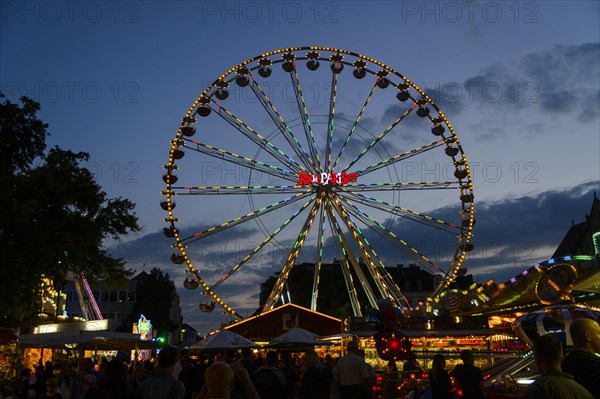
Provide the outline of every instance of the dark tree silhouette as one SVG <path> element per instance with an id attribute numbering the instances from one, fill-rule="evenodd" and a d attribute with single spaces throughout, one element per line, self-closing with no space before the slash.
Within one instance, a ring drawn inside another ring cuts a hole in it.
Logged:
<path id="1" fill-rule="evenodd" d="M 60 279 L 66 271 L 85 272 L 89 278 L 120 279 L 131 275 L 121 259 L 114 259 L 103 247 L 103 242 L 109 238 L 115 239 L 139 229 L 132 202 L 123 198 L 110 199 L 96 182 L 91 172 L 79 164 L 89 159 L 89 154 L 82 152 L 76 153 L 56 147 L 46 152 L 47 125 L 35 116 L 41 107 L 38 103 L 26 97 L 21 98 L 21 105 L 11 103 L 0 94 L 0 279 L 0 325 L 29 327 L 36 321 L 35 316 L 40 310 L 38 295 L 40 277 L 44 275 Z"/>
<path id="2" fill-rule="evenodd" d="M 151 321 L 154 329 L 158 331 L 158 335 L 171 332 L 178 328 L 177 324 L 169 318 L 172 304 L 172 299 L 176 293 L 176 289 L 174 284 L 167 273 L 163 273 L 160 268 L 151 268 L 151 272 L 139 280 L 136 291 L 136 301 L 133 308 L 133 315 L 137 317 L 142 314 Z"/>

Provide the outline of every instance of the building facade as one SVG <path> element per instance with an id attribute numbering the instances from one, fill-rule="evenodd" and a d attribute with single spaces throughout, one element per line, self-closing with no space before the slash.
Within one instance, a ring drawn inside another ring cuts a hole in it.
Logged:
<path id="1" fill-rule="evenodd" d="M 113 331 L 132 332 L 132 323 L 137 321 L 141 315 L 133 313 L 134 305 L 136 301 L 136 293 L 138 284 L 150 275 L 143 271 L 127 281 L 127 284 L 119 287 L 114 287 L 108 286 L 104 280 L 98 280 L 90 284 L 93 296 L 102 314 L 103 318 L 109 320 L 109 330 Z M 73 281 L 66 281 L 62 290 L 65 295 L 65 309 L 69 317 L 83 317 L 79 298 Z M 177 325 L 179 332 L 177 330 L 171 334 L 170 341 L 171 344 L 179 344 L 180 340 L 182 320 L 179 296 L 174 289 L 174 295 L 170 298 L 171 304 L 169 319 Z"/>

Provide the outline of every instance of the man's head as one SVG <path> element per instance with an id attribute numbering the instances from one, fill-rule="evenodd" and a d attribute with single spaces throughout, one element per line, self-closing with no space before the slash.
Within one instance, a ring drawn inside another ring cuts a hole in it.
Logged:
<path id="1" fill-rule="evenodd" d="M 318 364 L 320 361 L 317 353 L 313 350 L 310 350 L 305 353 L 304 360 L 307 365 L 311 365 Z"/>
<path id="2" fill-rule="evenodd" d="M 91 371 L 93 368 L 93 363 L 91 358 L 83 358 L 82 361 L 81 366 L 83 371 L 87 373 Z"/>
<path id="3" fill-rule="evenodd" d="M 354 340 L 351 341 L 347 343 L 347 350 L 348 352 L 352 352 L 358 354 L 359 351 L 358 342 Z"/>
<path id="4" fill-rule="evenodd" d="M 182 368 L 182 370 L 186 370 L 186 371 L 192 366 L 192 362 L 190 356 L 188 355 L 184 355 L 180 357 L 180 364 Z"/>
<path id="5" fill-rule="evenodd" d="M 549 334 L 545 334 L 536 339 L 533 349 L 534 351 L 534 356 L 538 369 L 541 374 L 545 374 L 552 371 L 561 371 L 561 364 L 563 357 L 563 351 L 561 342 L 555 337 Z"/>
<path id="6" fill-rule="evenodd" d="M 268 351 L 265 357 L 265 364 L 269 366 L 276 366 L 278 363 L 278 356 L 276 352 L 274 351 Z"/>
<path id="7" fill-rule="evenodd" d="M 233 389 L 234 373 L 231 367 L 225 362 L 220 361 L 214 363 L 209 367 L 207 369 L 205 373 L 205 381 L 209 396 L 229 396 Z"/>
<path id="8" fill-rule="evenodd" d="M 222 353 L 221 360 L 226 363 L 230 364 L 234 362 L 235 360 L 236 352 L 233 350 L 227 350 Z"/>
<path id="9" fill-rule="evenodd" d="M 570 325 L 569 330 L 575 348 L 585 350 L 594 353 L 600 353 L 600 325 L 594 320 L 586 318 L 575 319 Z"/>
<path id="10" fill-rule="evenodd" d="M 173 347 L 168 347 L 161 350 L 158 357 L 158 366 L 163 369 L 169 369 L 174 367 L 176 363 L 177 359 L 177 350 Z"/>
<path id="11" fill-rule="evenodd" d="M 251 357 L 251 349 L 249 348 L 243 348 L 241 351 L 241 358 L 244 359 L 250 359 Z"/>
<path id="12" fill-rule="evenodd" d="M 460 355 L 460 357 L 464 364 L 473 365 L 474 363 L 474 358 L 473 353 L 472 351 L 467 349 L 468 350 L 463 350 Z"/>

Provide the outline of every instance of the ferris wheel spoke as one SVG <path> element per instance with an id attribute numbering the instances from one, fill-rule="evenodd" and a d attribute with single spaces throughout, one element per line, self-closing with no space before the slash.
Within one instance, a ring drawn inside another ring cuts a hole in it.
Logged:
<path id="1" fill-rule="evenodd" d="M 344 190 L 344 195 L 341 191 L 337 193 L 343 198 L 350 201 L 350 197 L 357 202 L 366 205 L 370 207 L 393 215 L 402 217 L 404 219 L 413 221 L 419 223 L 456 235 L 460 234 L 463 228 L 454 224 L 409 209 L 397 206 L 391 203 L 370 197 L 357 193 L 348 192 Z"/>
<path id="2" fill-rule="evenodd" d="M 275 124 L 283 136 L 306 168 L 316 172 L 317 168 L 313 163 L 312 157 L 306 153 L 301 144 L 286 123 L 275 107 L 258 82 L 250 72 L 249 74 L 252 84 L 250 86 L 256 97 Z"/>
<path id="3" fill-rule="evenodd" d="M 262 172 L 271 176 L 278 177 L 290 181 L 294 181 L 296 176 L 295 174 L 289 170 L 283 169 L 277 166 L 269 164 L 233 153 L 219 148 L 191 140 L 187 140 L 183 147 L 222 160 Z M 188 143 L 194 144 L 190 146 Z"/>
<path id="4" fill-rule="evenodd" d="M 329 167 L 331 163 L 331 154 L 333 138 L 335 118 L 334 116 L 335 112 L 335 107 L 337 96 L 338 79 L 339 75 L 334 69 L 332 72 L 332 77 L 330 97 L 330 101 L 328 123 L 328 129 L 326 145 L 326 164 L 325 171 L 329 171 Z"/>
<path id="5" fill-rule="evenodd" d="M 312 160 L 312 164 L 316 166 L 318 172 L 321 168 L 321 163 L 313 132 L 301 86 L 296 68 L 289 74 L 290 75 L 294 91 L 300 117 L 301 117 L 302 123 L 309 149 Z"/>
<path id="6" fill-rule="evenodd" d="M 360 154 L 343 169 L 342 172 L 346 172 L 350 168 L 357 162 L 372 148 L 385 137 L 388 133 L 392 131 L 394 127 L 398 125 L 402 121 L 418 106 L 414 102 L 413 106 L 408 109 L 387 128 L 376 138 L 366 147 L 362 150 Z"/>
<path id="7" fill-rule="evenodd" d="M 328 200 L 325 206 L 325 208 L 328 223 L 332 234 L 334 245 L 337 251 L 341 269 L 354 316 L 362 317 L 362 312 L 358 297 L 357 291 L 355 285 L 354 285 L 347 254 L 344 248 L 344 243 L 345 241 L 343 233 L 336 220 Z"/>
<path id="8" fill-rule="evenodd" d="M 392 294 L 392 289 L 387 285 L 389 284 L 380 273 L 377 268 L 368 249 L 371 248 L 366 238 L 358 227 L 352 220 L 346 209 L 338 198 L 334 197 L 333 200 L 336 208 L 342 217 L 353 237 L 355 243 L 363 256 L 368 267 L 367 269 L 369 272 L 382 298 L 387 298 L 393 301 L 397 306 L 400 299 Z"/>
<path id="9" fill-rule="evenodd" d="M 214 234 L 225 230 L 245 222 L 272 212 L 282 207 L 293 203 L 311 194 L 309 191 L 305 193 L 299 193 L 293 196 L 271 204 L 258 210 L 254 211 L 242 216 L 212 227 L 200 232 L 196 233 L 191 236 L 184 238 L 179 241 L 186 246 L 191 243 Z"/>
<path id="10" fill-rule="evenodd" d="M 349 212 L 353 214 L 358 219 L 367 226 L 369 226 L 371 230 L 394 245 L 426 269 L 432 274 L 440 272 L 446 276 L 447 272 L 420 252 L 398 236 L 384 225 L 364 212 L 350 204 L 350 208 Z"/>
<path id="11" fill-rule="evenodd" d="M 177 195 L 231 195 L 278 194 L 289 193 L 308 192 L 306 186 L 267 185 L 269 186 L 171 186 L 171 190 Z"/>
<path id="12" fill-rule="evenodd" d="M 316 199 L 316 196 L 312 196 L 308 201 L 289 218 L 282 224 L 272 233 L 268 236 L 256 247 L 228 272 L 217 282 L 210 288 L 213 290 L 215 289 L 223 283 L 230 277 L 246 263 L 255 255 L 267 244 L 274 238 L 286 227 Z"/>
<path id="13" fill-rule="evenodd" d="M 343 186 L 346 191 L 351 192 L 380 191 L 416 190 L 428 190 L 451 189 L 455 189 L 459 186 L 459 181 L 447 181 L 443 182 L 401 182 L 379 183 L 364 184 L 354 183 L 350 183 Z"/>
<path id="14" fill-rule="evenodd" d="M 348 241 L 341 231 L 339 231 L 340 236 L 339 236 L 344 250 L 347 255 L 346 258 L 346 262 L 349 262 L 352 266 L 353 269 L 356 274 L 358 279 L 370 305 L 377 308 L 377 298 L 374 293 L 370 283 L 366 277 L 362 269 L 357 257 L 348 242 Z M 332 208 L 339 212 L 340 212 L 331 201 L 328 201 L 332 204 Z M 334 218 L 333 211 L 331 217 Z"/>
<path id="15" fill-rule="evenodd" d="M 410 306 L 408 299 L 401 291 L 401 290 L 391 276 L 383 262 L 372 246 L 364 235 L 360 229 L 357 229 L 358 234 L 362 237 L 366 247 L 370 252 L 373 258 L 376 259 L 380 267 L 376 270 L 380 273 L 383 280 L 387 285 L 392 295 L 399 303 L 402 299 L 408 305 Z M 339 198 L 350 205 L 353 205 L 346 200 L 346 199 L 340 196 Z"/>
<path id="16" fill-rule="evenodd" d="M 272 143 L 261 135 L 248 125 L 220 104 L 213 101 L 217 108 L 215 111 L 215 107 L 209 104 L 208 106 L 212 111 L 216 113 L 224 120 L 241 133 L 252 141 L 257 145 L 283 164 L 297 172 L 306 171 L 304 167 L 300 165 Z"/>
<path id="17" fill-rule="evenodd" d="M 363 176 L 374 171 L 381 169 L 381 168 L 390 166 L 396 163 L 401 161 L 423 153 L 438 147 L 444 144 L 444 140 L 438 140 L 433 142 L 398 155 L 394 156 L 362 169 L 356 171 L 357 176 Z"/>
<path id="18" fill-rule="evenodd" d="M 335 160 L 331 170 L 335 170 L 336 167 L 344 151 L 360 120 L 366 108 L 369 103 L 374 92 L 377 86 L 377 81 L 375 81 L 371 90 L 360 111 L 341 148 Z"/>
<path id="19" fill-rule="evenodd" d="M 311 210 L 298 237 L 295 242 L 291 252 L 288 256 L 287 260 L 280 273 L 268 298 L 262 312 L 270 310 L 275 306 L 290 272 L 299 254 L 308 233 L 309 232 L 318 210 L 322 201 L 320 196 L 316 201 Z"/>
<path id="20" fill-rule="evenodd" d="M 321 265 L 322 265 L 324 237 L 324 216 L 325 212 L 323 204 L 322 204 L 319 210 L 319 218 L 316 256 L 317 260 L 315 266 L 313 277 L 313 285 L 311 299 L 311 310 L 317 311 L 318 290 Z"/>

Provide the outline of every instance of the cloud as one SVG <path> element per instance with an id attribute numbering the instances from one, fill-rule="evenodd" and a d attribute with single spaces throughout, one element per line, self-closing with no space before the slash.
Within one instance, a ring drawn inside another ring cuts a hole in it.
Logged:
<path id="1" fill-rule="evenodd" d="M 478 75 L 466 79 L 463 85 L 468 95 L 468 100 L 482 105 L 503 106 L 506 110 L 515 111 L 521 109 L 537 109 L 547 114 L 575 115 L 581 122 L 590 123 L 598 120 L 598 105 L 600 81 L 600 43 L 586 43 L 579 45 L 556 45 L 550 49 L 528 53 L 519 58 L 508 63 L 497 63 L 483 68 Z"/>

